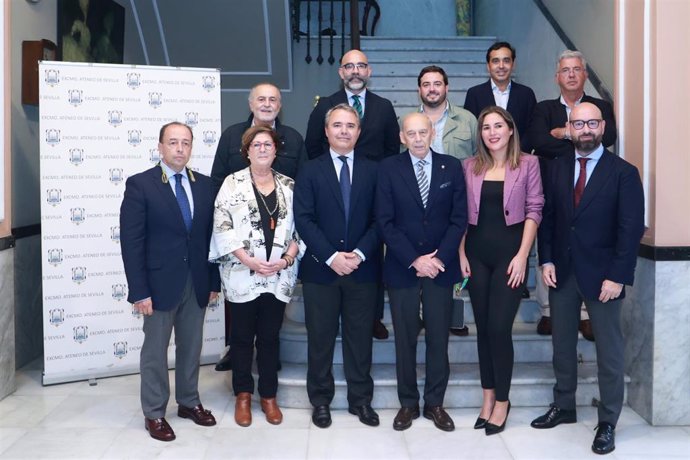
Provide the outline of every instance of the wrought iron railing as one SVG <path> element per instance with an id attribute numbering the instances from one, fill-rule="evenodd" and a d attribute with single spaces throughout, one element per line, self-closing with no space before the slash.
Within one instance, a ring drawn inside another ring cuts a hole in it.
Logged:
<path id="1" fill-rule="evenodd" d="M 302 39 L 306 40 L 306 52 L 305 61 L 310 64 L 313 60 L 312 51 L 317 53 L 315 60 L 318 64 L 322 64 L 325 59 L 330 65 L 340 60 L 334 54 L 337 40 L 340 42 L 340 57 L 344 54 L 347 49 L 360 49 L 360 35 L 374 35 L 376 26 L 381 16 L 381 11 L 377 0 L 291 0 L 292 37 L 297 43 Z M 359 19 L 360 4 L 363 6 L 362 24 L 360 30 Z M 370 29 L 368 25 L 372 8 L 374 12 Z M 328 47 L 328 57 L 324 58 L 324 47 Z M 314 26 L 313 20 L 316 16 L 316 31 L 312 30 Z M 300 30 L 303 26 L 307 30 Z"/>

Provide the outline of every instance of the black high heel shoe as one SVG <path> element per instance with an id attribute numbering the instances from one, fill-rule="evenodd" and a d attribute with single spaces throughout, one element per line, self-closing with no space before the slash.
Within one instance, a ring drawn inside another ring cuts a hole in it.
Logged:
<path id="1" fill-rule="evenodd" d="M 510 401 L 508 401 L 508 406 L 505 419 L 502 425 L 498 426 L 487 421 L 485 425 L 485 433 L 487 436 L 497 434 L 502 432 L 505 428 L 508 417 L 510 411 L 511 405 Z"/>
<path id="2" fill-rule="evenodd" d="M 474 429 L 483 429 L 486 427 L 487 419 L 486 419 L 479 417 L 478 417 L 474 425 Z"/>

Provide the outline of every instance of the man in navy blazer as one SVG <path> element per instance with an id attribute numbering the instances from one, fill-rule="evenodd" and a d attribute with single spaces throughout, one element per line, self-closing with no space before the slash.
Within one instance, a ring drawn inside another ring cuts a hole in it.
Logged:
<path id="1" fill-rule="evenodd" d="M 326 112 L 331 108 L 339 104 L 344 103 L 354 107 L 360 115 L 361 123 L 361 132 L 355 146 L 355 151 L 374 161 L 379 161 L 384 158 L 399 153 L 399 129 L 395 112 L 391 102 L 367 89 L 372 70 L 364 53 L 358 50 L 350 50 L 342 57 L 338 71 L 343 83 L 343 88 L 329 96 L 320 98 L 309 118 L 305 141 L 308 157 L 312 159 L 323 154 L 327 154 L 329 150 L 329 144 L 324 132 L 324 120 Z"/>
<path id="2" fill-rule="evenodd" d="M 573 109 L 570 115 L 569 127 L 575 152 L 553 160 L 546 184 L 546 199 L 538 242 L 543 281 L 549 288 L 552 323 L 553 362 L 556 381 L 554 388 L 554 401 L 547 413 L 531 422 L 534 428 L 550 428 L 561 423 L 574 423 L 576 419 L 577 355 L 576 351 L 580 306 L 584 300 L 597 341 L 596 347 L 600 398 L 598 409 L 598 426 L 592 449 L 595 453 L 606 454 L 614 449 L 614 430 L 622 408 L 624 393 L 624 343 L 620 322 L 622 300 L 625 296 L 624 285 L 632 285 L 639 243 L 644 231 L 644 195 L 638 171 L 634 166 L 604 149 L 601 142 L 607 125 L 598 106 L 583 101 Z"/>
<path id="3" fill-rule="evenodd" d="M 613 108 L 607 101 L 589 96 L 584 93 L 584 87 L 588 76 L 586 60 L 580 51 L 565 50 L 559 57 L 555 76 L 555 80 L 560 89 L 560 96 L 556 99 L 540 101 L 535 108 L 527 133 L 527 151 L 533 151 L 540 159 L 540 167 L 542 175 L 542 182 L 546 182 L 551 160 L 573 152 L 572 131 L 568 122 L 572 109 L 585 101 L 593 104 L 599 108 L 606 123 L 602 139 L 603 148 L 608 148 L 615 143 L 617 136 L 616 123 Z M 537 332 L 542 335 L 551 335 L 551 319 L 545 291 L 538 276 L 537 287 L 537 298 L 539 302 L 542 316 L 537 326 Z M 591 323 L 584 305 L 581 314 L 580 331 L 587 340 L 594 341 Z"/>
<path id="4" fill-rule="evenodd" d="M 156 167 L 130 177 L 127 181 L 120 213 L 121 250 L 129 290 L 128 301 L 134 304 L 134 309 L 144 316 L 143 330 L 145 334 L 140 356 L 141 398 L 146 428 L 154 439 L 168 442 L 175 439 L 175 433 L 165 419 L 166 407 L 170 396 L 167 354 L 171 333 L 175 328 L 175 391 L 179 417 L 192 419 L 197 425 L 210 426 L 216 423 L 212 414 L 201 405 L 198 390 L 198 379 L 205 307 L 216 298 L 220 289 L 219 271 L 214 265 L 208 263 L 209 244 L 212 230 L 214 194 L 210 178 L 192 171 L 186 167 L 191 155 L 193 134 L 191 128 L 179 122 L 171 122 L 160 129 L 158 149 L 162 160 Z"/>
<path id="5" fill-rule="evenodd" d="M 467 208 L 465 182 L 461 162 L 452 156 L 435 153 L 430 148 L 434 133 L 429 117 L 420 113 L 411 113 L 404 118 L 400 138 L 409 150 L 382 161 L 379 170 L 376 200 L 376 217 L 378 230 L 386 245 L 383 277 L 388 289 L 395 336 L 398 395 L 401 407 L 392 424 L 395 430 L 406 430 L 420 414 L 416 370 L 416 356 L 417 338 L 420 331 L 420 305 L 421 301 L 426 343 L 426 374 L 424 392 L 424 416 L 434 421 L 436 427 L 445 431 L 453 431 L 454 422 L 442 407 L 449 376 L 448 345 L 448 332 L 451 322 L 453 285 L 461 279 L 458 255 L 459 244 L 467 226 Z"/>
<path id="6" fill-rule="evenodd" d="M 536 98 L 532 89 L 527 86 L 519 84 L 511 79 L 516 57 L 516 50 L 507 42 L 495 42 L 487 51 L 486 55 L 487 69 L 491 78 L 486 82 L 468 89 L 465 99 L 464 108 L 470 111 L 478 118 L 482 110 L 488 106 L 497 105 L 508 111 L 512 115 L 520 137 L 522 150 L 526 151 L 527 145 L 525 141 L 525 136 L 536 102 Z"/>
<path id="7" fill-rule="evenodd" d="M 346 103 L 356 109 L 360 117 L 361 131 L 355 145 L 355 153 L 377 162 L 386 157 L 398 154 L 400 150 L 399 135 L 399 128 L 394 108 L 389 100 L 379 96 L 367 89 L 372 70 L 364 53 L 358 50 L 350 50 L 342 57 L 338 71 L 343 83 L 343 89 L 327 97 L 320 98 L 309 118 L 305 141 L 308 157 L 312 159 L 329 152 L 329 144 L 324 132 L 324 118 L 327 111 L 338 104 Z M 384 301 L 383 285 L 377 295 L 377 305 L 376 316 L 372 326 L 374 338 L 381 339 L 388 339 L 388 331 L 381 321 L 383 317 Z"/>
<path id="8" fill-rule="evenodd" d="M 357 415 L 362 423 L 371 426 L 379 426 L 379 417 L 371 407 L 374 385 L 370 374 L 372 357 L 372 342 L 371 325 L 374 319 L 380 273 L 380 252 L 381 244 L 375 229 L 374 214 L 374 201 L 378 164 L 353 150 L 361 127 L 356 110 L 344 103 L 330 109 L 325 116 L 325 132 L 330 145 L 328 154 L 306 162 L 298 174 L 294 194 L 294 211 L 296 228 L 308 248 L 300 264 L 308 342 L 307 392 L 314 408 L 312 416 L 313 423 L 322 429 L 331 425 L 330 407 L 335 391 L 332 369 L 335 341 L 341 323 L 344 371 L 347 382 L 347 397 L 350 413 Z"/>

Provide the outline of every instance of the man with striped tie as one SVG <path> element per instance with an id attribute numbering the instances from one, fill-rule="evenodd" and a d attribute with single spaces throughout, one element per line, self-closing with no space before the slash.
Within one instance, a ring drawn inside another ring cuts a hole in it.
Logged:
<path id="1" fill-rule="evenodd" d="M 451 321 L 453 285 L 461 280 L 458 256 L 458 247 L 467 225 L 467 209 L 465 183 L 461 163 L 455 157 L 434 152 L 430 147 L 435 134 L 430 119 L 422 113 L 412 113 L 403 118 L 400 140 L 409 150 L 381 161 L 377 183 L 376 210 L 377 229 L 386 246 L 383 276 L 388 289 L 395 336 L 397 387 L 401 407 L 392 425 L 395 430 L 406 430 L 420 414 L 416 369 L 416 354 L 417 338 L 420 331 L 420 300 L 425 330 L 426 354 L 426 371 L 423 416 L 432 420 L 437 428 L 446 431 L 454 431 L 454 423 L 442 407 L 449 376 L 448 345 L 448 331 Z"/>

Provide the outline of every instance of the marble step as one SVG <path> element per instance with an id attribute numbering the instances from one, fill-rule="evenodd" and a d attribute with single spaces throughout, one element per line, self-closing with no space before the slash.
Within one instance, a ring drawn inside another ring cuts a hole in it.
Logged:
<path id="1" fill-rule="evenodd" d="M 432 64 L 440 66 L 448 73 L 462 73 L 485 78 L 487 77 L 485 60 L 468 60 L 438 59 L 434 61 L 427 60 L 422 54 L 414 54 L 410 53 L 409 59 L 370 59 L 369 61 L 375 76 L 404 74 L 418 72 L 424 67 Z"/>
<path id="2" fill-rule="evenodd" d="M 360 41 L 361 49 L 366 52 L 370 49 L 386 49 L 395 50 L 403 48 L 407 49 L 442 48 L 451 48 L 467 50 L 480 50 L 484 52 L 496 41 L 495 37 L 484 36 L 462 37 L 455 36 L 445 37 L 405 37 L 361 36 Z"/>
<path id="3" fill-rule="evenodd" d="M 516 363 L 514 367 L 510 396 L 511 404 L 517 407 L 542 407 L 553 401 L 552 389 L 555 382 L 551 363 Z M 451 364 L 450 378 L 443 406 L 450 408 L 461 408 L 480 407 L 482 400 L 478 364 Z M 311 408 L 306 389 L 306 365 L 285 363 L 278 375 L 279 384 L 277 398 L 281 407 L 298 408 Z M 397 384 L 394 364 L 376 364 L 371 367 L 374 381 L 374 392 L 372 406 L 378 409 L 395 409 L 400 407 L 397 394 Z M 595 363 L 581 363 L 578 370 L 577 405 L 590 405 L 594 398 L 598 399 L 597 369 Z M 333 368 L 336 391 L 331 407 L 335 409 L 344 409 L 348 407 L 346 396 L 346 386 L 342 364 L 335 364 Z M 419 391 L 423 394 L 424 374 L 424 366 L 420 365 L 417 369 Z M 627 385 L 630 380 L 626 375 L 626 401 L 627 399 Z"/>
<path id="4" fill-rule="evenodd" d="M 450 47 L 422 47 L 412 48 L 404 47 L 384 49 L 377 47 L 369 47 L 363 50 L 370 61 L 382 59 L 405 59 L 413 56 L 425 59 L 430 63 L 440 60 L 462 60 L 481 61 L 485 62 L 486 49 L 478 50 L 469 50 L 461 48 Z"/>
<path id="5" fill-rule="evenodd" d="M 418 72 L 409 72 L 405 74 L 389 75 L 378 75 L 377 68 L 373 68 L 373 74 L 371 80 L 371 87 L 373 91 L 388 90 L 413 90 L 417 91 L 417 82 Z M 456 91 L 465 91 L 474 86 L 486 82 L 488 78 L 486 75 L 481 76 L 473 74 L 454 73 L 448 75 L 449 79 L 449 88 L 451 100 Z"/>
<path id="6" fill-rule="evenodd" d="M 551 336 L 539 336 L 535 331 L 536 325 L 529 323 L 516 323 L 513 328 L 514 362 L 519 363 L 533 362 L 550 363 L 552 359 L 552 351 Z M 280 358 L 282 363 L 289 363 L 298 364 L 307 362 L 307 335 L 305 325 L 285 319 L 280 334 Z M 450 336 L 448 350 L 450 363 L 478 363 L 476 336 L 476 329 L 474 325 L 469 325 L 470 333 L 467 337 Z M 395 364 L 394 330 L 391 324 L 386 324 L 390 334 L 389 338 L 385 340 L 373 340 L 373 362 L 379 364 Z M 580 362 L 593 362 L 597 358 L 594 343 L 589 342 L 580 336 L 578 344 L 578 354 Z M 417 362 L 425 362 L 425 347 L 424 330 L 418 338 L 417 355 Z M 342 364 L 342 339 L 338 337 L 335 344 L 334 359 L 334 364 Z"/>

